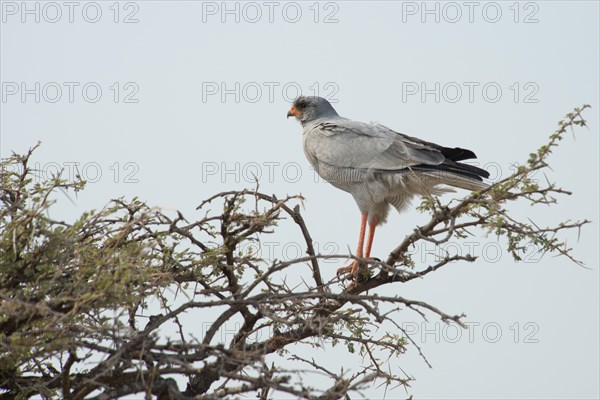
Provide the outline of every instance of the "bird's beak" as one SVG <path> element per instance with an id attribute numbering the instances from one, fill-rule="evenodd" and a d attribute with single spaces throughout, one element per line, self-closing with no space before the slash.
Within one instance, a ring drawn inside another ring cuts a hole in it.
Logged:
<path id="1" fill-rule="evenodd" d="M 292 106 L 288 112 L 287 114 L 287 118 L 291 117 L 289 116 L 300 117 L 300 113 L 296 108 L 295 106 Z"/>

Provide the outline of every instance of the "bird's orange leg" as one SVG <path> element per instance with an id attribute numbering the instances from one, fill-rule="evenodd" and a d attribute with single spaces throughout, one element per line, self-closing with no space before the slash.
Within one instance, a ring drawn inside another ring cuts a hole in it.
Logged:
<path id="1" fill-rule="evenodd" d="M 374 218 L 369 225 L 369 231 L 366 248 L 365 257 L 367 260 L 370 256 L 371 251 L 375 232 L 378 220 Z M 351 274 L 354 281 L 357 282 L 359 281 L 359 273 L 361 265 L 356 261 L 350 266 L 352 267 Z"/>
<path id="2" fill-rule="evenodd" d="M 369 228 L 369 235 L 368 237 L 365 258 L 369 258 L 370 256 L 373 241 L 376 227 L 378 221 L 376 218 L 370 223 Z"/>
<path id="3" fill-rule="evenodd" d="M 356 252 L 356 256 L 362 258 L 363 256 L 364 239 L 365 235 L 368 215 L 367 213 L 362 214 L 358 245 L 357 251 Z M 354 259 L 348 266 L 337 269 L 337 275 L 351 271 L 352 275 L 355 276 L 357 275 L 359 263 Z"/>

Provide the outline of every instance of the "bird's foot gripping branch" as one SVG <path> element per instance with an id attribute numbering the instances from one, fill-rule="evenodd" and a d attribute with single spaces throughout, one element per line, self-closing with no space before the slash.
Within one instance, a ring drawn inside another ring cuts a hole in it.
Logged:
<path id="1" fill-rule="evenodd" d="M 371 274 L 347 289 L 334 274 L 349 255 L 319 255 L 300 209 L 301 196 L 279 198 L 252 190 L 222 192 L 204 201 L 193 215 L 164 212 L 139 200 L 114 200 L 102 210 L 87 212 L 71 223 L 53 219 L 52 199 L 64 196 L 63 191 L 82 190 L 83 182 L 66 182 L 59 177 L 37 183 L 30 162 L 33 151 L 3 159 L 0 187 L 0 398 L 24 398 L 37 394 L 47 398 L 84 399 L 126 398 L 145 393 L 163 399 L 214 398 L 251 393 L 261 398 L 284 397 L 337 399 L 377 382 L 407 387 L 412 378 L 402 372 L 403 354 L 412 346 L 422 352 L 399 322 L 407 311 L 461 325 L 464 317 L 419 300 L 376 294 L 373 289 L 389 284 L 398 285 L 427 276 L 455 261 L 475 261 L 472 255 L 449 256 L 426 266 L 411 257 L 410 249 L 422 240 L 438 245 L 479 231 L 497 235 L 516 259 L 522 257 L 526 243 L 536 243 L 541 251 L 561 255 L 581 265 L 563 239 L 563 231 L 580 229 L 588 220 L 544 226 L 510 212 L 508 207 L 516 201 L 552 206 L 565 191 L 553 183 L 534 181 L 531 174 L 549 166 L 549 156 L 569 129 L 586 124 L 581 114 L 586 106 L 569 114 L 549 140 L 509 177 L 487 188 L 445 205 L 430 197 L 420 204 L 429 221 L 409 232 L 384 262 L 358 260 L 371 266 Z M 294 260 L 267 259 L 258 250 L 266 240 L 301 241 L 307 254 Z M 357 356 L 357 367 L 352 370 L 345 355 L 343 365 L 323 351 L 314 352 L 315 347 L 334 352 L 344 348 Z"/>

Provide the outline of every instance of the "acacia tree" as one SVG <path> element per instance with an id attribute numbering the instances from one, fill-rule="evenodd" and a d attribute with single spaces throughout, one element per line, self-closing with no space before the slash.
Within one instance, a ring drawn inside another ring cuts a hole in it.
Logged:
<path id="1" fill-rule="evenodd" d="M 463 240 L 476 226 L 506 239 L 507 249 L 518 261 L 532 242 L 540 251 L 559 254 L 580 265 L 560 236 L 564 230 L 579 229 L 589 221 L 564 222 L 554 226 L 539 225 L 510 214 L 506 207 L 508 201 L 552 205 L 559 196 L 571 194 L 554 184 L 534 181 L 533 174 L 548 167 L 548 158 L 568 129 L 586 125 L 581 113 L 587 105 L 568 114 L 548 141 L 510 176 L 485 189 L 444 205 L 435 197 L 424 198 L 419 208 L 427 216 L 424 224 L 408 233 L 386 260 L 358 259 L 362 264 L 371 266 L 351 285 L 338 278 L 324 281 L 320 264 L 325 258 L 346 259 L 348 254 L 324 256 L 315 252 L 310 233 L 299 210 L 300 195 L 280 198 L 253 190 L 231 191 L 212 196 L 198 205 L 198 214 L 191 217 L 152 208 L 139 199 L 111 201 L 103 210 L 88 212 L 70 223 L 50 218 L 55 193 L 83 190 L 84 181 L 67 182 L 59 177 L 39 182 L 29 163 L 33 151 L 3 159 L 0 186 L 0 398 L 26 398 L 36 395 L 46 398 L 85 399 L 116 399 L 134 395 L 167 399 L 213 399 L 250 393 L 264 399 L 283 395 L 301 398 L 335 399 L 359 395 L 361 390 L 374 382 L 407 386 L 411 378 L 396 371 L 402 355 L 410 346 L 419 347 L 398 322 L 400 313 L 413 312 L 464 327 L 463 315 L 453 315 L 423 301 L 380 296 L 369 290 L 386 285 L 400 285 L 427 276 L 454 262 L 474 262 L 476 257 L 469 255 L 447 255 L 431 265 L 422 265 L 411 258 L 411 248 L 422 240 L 440 244 L 452 240 Z M 282 222 L 295 225 L 306 247 L 306 256 L 288 261 L 261 259 L 255 249 L 267 235 L 274 234 Z M 363 356 L 363 361 L 357 369 L 327 368 L 313 358 L 302 358 L 298 345 L 329 349 L 337 344 Z M 232 335 L 225 340 L 219 331 L 237 321 Z M 373 333 L 372 327 L 388 326 L 385 333 Z M 290 284 L 290 276 L 301 277 L 300 284 Z M 320 374 L 317 381 L 307 378 L 314 373 Z"/>

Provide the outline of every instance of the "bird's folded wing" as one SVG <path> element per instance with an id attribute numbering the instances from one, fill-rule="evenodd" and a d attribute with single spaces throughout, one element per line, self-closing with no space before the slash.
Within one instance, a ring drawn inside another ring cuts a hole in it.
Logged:
<path id="1" fill-rule="evenodd" d="M 416 141 L 411 138 L 397 133 L 381 125 L 369 124 L 340 118 L 330 121 L 321 122 L 311 129 L 306 144 L 306 150 L 319 161 L 341 168 L 357 168 L 387 170 L 397 170 L 420 164 L 432 165 L 438 165 L 444 162 L 445 158 L 441 151 L 432 144 Z"/>

